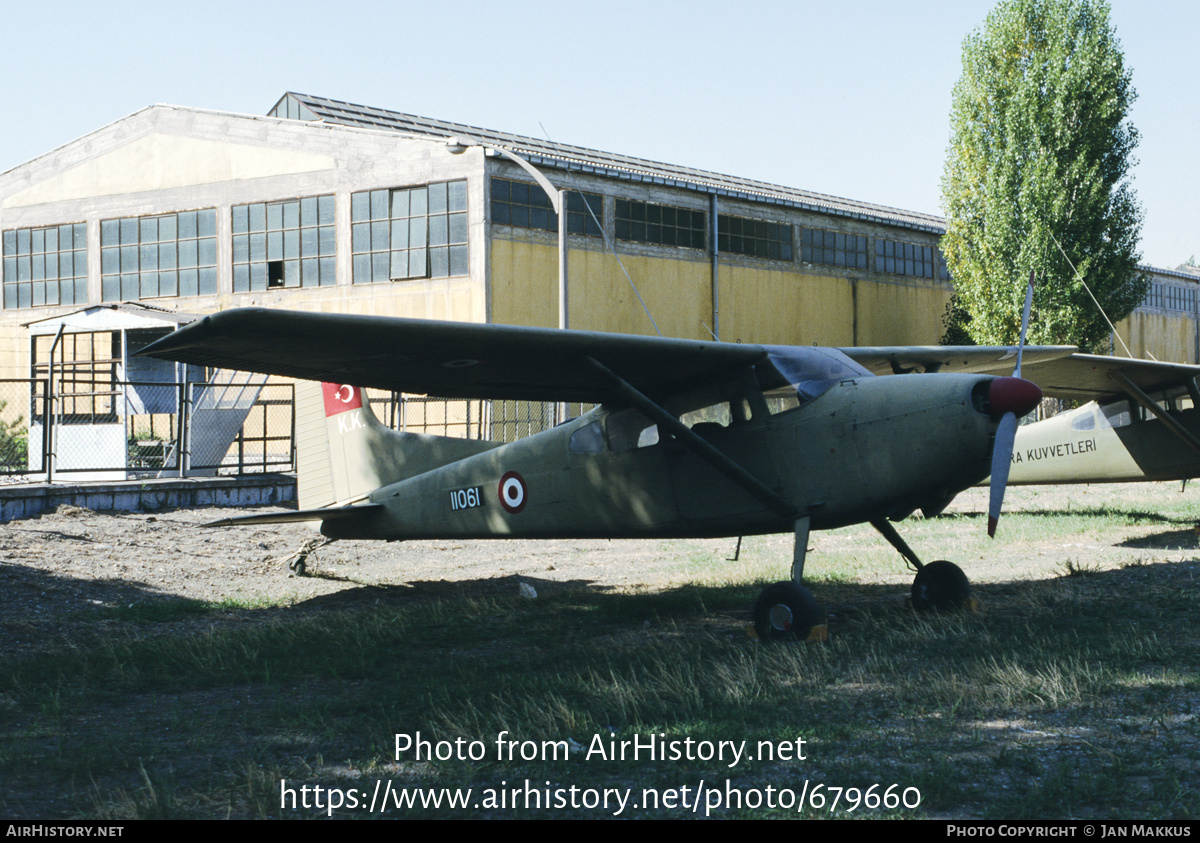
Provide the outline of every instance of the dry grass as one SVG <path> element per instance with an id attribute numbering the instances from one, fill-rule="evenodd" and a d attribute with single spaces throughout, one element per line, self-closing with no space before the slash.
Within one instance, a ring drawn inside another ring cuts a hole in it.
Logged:
<path id="1" fill-rule="evenodd" d="M 0 811 L 12 818 L 324 817 L 322 807 L 281 806 L 281 782 L 371 794 L 379 781 L 396 787 L 471 788 L 477 801 L 467 808 L 392 808 L 391 815 L 587 818 L 611 815 L 602 808 L 488 807 L 481 794 L 503 782 L 585 788 L 669 789 L 727 786 L 746 793 L 817 786 L 842 800 L 833 816 L 1187 818 L 1200 814 L 1200 651 L 1192 620 L 1200 553 L 1173 545 L 1196 519 L 1189 496 L 1130 501 L 1122 489 L 1098 507 L 1005 517 L 1007 543 L 989 568 L 971 558 L 990 550 L 969 507 L 957 516 L 905 525 L 905 536 L 918 548 L 936 543 L 971 572 L 983 609 L 974 613 L 916 616 L 906 605 L 907 580 L 894 554 L 867 530 L 815 536 L 813 588 L 831 612 L 829 643 L 766 647 L 745 636 L 748 606 L 762 583 L 762 559 L 781 539 L 749 540 L 738 563 L 727 562 L 732 543 L 697 549 L 662 543 L 678 580 L 650 588 L 610 588 L 598 583 L 543 588 L 537 601 L 488 588 L 485 580 L 434 595 L 384 586 L 340 606 L 288 601 L 286 606 L 189 603 L 155 615 L 127 610 L 73 623 L 61 644 L 40 653 L 0 657 Z M 604 759 L 586 756 L 588 747 L 640 736 L 805 746 L 805 760 Z M 483 758 L 427 761 L 395 756 L 395 735 L 419 732 L 430 741 L 480 741 Z M 568 759 L 501 759 L 494 742 L 501 731 L 517 741 L 567 741 L 575 749 Z M 875 784 L 919 790 L 921 806 L 867 809 L 862 797 Z M 710 807 L 714 816 L 794 816 L 795 809 L 723 804 Z M 691 815 L 661 806 L 629 808 L 623 816 Z M 368 816 L 346 806 L 336 816 Z"/>

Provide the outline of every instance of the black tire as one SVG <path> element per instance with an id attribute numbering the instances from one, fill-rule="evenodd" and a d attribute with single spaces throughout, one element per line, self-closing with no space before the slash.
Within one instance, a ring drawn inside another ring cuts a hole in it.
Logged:
<path id="1" fill-rule="evenodd" d="M 951 611 L 964 608 L 970 598 L 970 586 L 967 576 L 957 565 L 945 560 L 937 560 L 924 565 L 917 574 L 912 585 L 912 606 L 919 611 Z"/>
<path id="2" fill-rule="evenodd" d="M 770 586 L 763 590 L 755 601 L 753 612 L 755 629 L 760 641 L 772 641 L 807 638 L 811 629 L 820 620 L 818 605 L 812 593 L 806 588 L 791 581 L 783 581 Z"/>

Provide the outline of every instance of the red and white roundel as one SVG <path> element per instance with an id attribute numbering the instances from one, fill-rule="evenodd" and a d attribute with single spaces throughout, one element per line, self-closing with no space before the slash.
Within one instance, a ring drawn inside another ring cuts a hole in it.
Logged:
<path id="1" fill-rule="evenodd" d="M 520 513 L 525 507 L 527 498 L 525 482 L 519 472 L 511 471 L 504 474 L 500 480 L 498 490 L 499 497 L 501 504 L 505 510 L 513 514 Z"/>

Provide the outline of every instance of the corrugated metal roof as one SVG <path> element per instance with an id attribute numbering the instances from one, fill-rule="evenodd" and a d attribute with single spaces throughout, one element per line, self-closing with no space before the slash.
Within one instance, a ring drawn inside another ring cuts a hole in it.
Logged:
<path id="1" fill-rule="evenodd" d="M 519 154 L 534 164 L 563 168 L 610 177 L 679 187 L 842 216 L 855 217 L 937 233 L 944 231 L 946 221 L 938 216 L 913 212 L 707 171 L 606 152 L 456 123 L 302 94 L 290 92 L 285 97 L 292 97 L 324 122 L 342 125 L 388 130 L 438 138 L 458 137 L 464 140 L 502 147 Z"/>

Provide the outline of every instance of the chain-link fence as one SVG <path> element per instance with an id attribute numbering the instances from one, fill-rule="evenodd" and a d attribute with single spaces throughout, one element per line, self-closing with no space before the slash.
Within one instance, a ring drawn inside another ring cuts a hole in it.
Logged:
<path id="1" fill-rule="evenodd" d="M 382 423 L 396 430 L 470 439 L 489 439 L 487 421 L 489 401 L 474 399 L 449 399 L 407 395 L 391 392 L 368 390 L 368 397 L 373 412 Z"/>
<path id="2" fill-rule="evenodd" d="M 116 382 L 86 389 L 65 379 L 57 390 L 45 379 L 0 381 L 0 471 L 10 482 L 107 481 L 168 477 L 207 476 L 290 470 L 294 467 L 293 387 L 289 384 L 271 385 L 221 382 L 207 383 Z"/>
<path id="3" fill-rule="evenodd" d="M 9 482 L 48 482 L 55 479 L 78 482 L 227 475 L 295 470 L 294 387 L 290 384 L 267 384 L 240 376 L 209 383 L 149 383 L 117 382 L 87 389 L 66 381 L 55 393 L 46 379 L 0 380 L 0 474 Z M 394 429 L 443 436 L 509 442 L 552 428 L 557 421 L 587 412 L 591 405 L 437 398 L 370 391 L 368 397 L 378 419 Z"/>
<path id="4" fill-rule="evenodd" d="M 19 476 L 27 474 L 29 470 L 31 452 L 41 458 L 45 450 L 40 428 L 31 430 L 31 410 L 35 404 L 35 396 L 45 394 L 45 382 L 36 380 L 7 380 L 0 380 L 0 474 L 7 476 Z"/>

